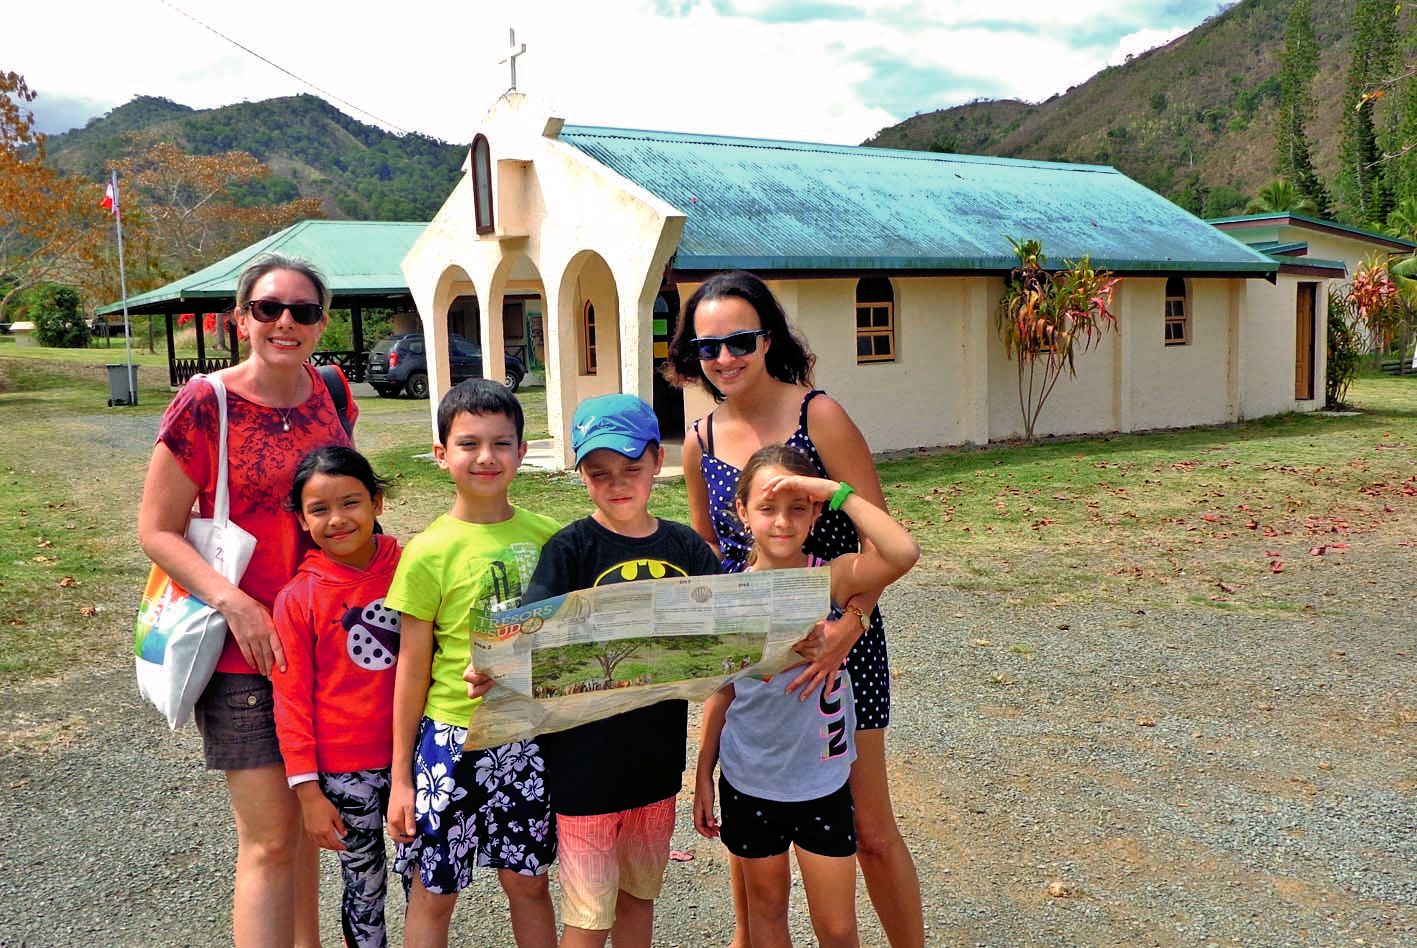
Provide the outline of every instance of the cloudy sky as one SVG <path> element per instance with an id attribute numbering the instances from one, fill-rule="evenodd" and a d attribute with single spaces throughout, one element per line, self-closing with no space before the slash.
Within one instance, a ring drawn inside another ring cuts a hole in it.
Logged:
<path id="1" fill-rule="evenodd" d="M 501 0 L 342 0 L 125 0 L 120 4 L 71 0 L 36 0 L 0 32 L 0 71 L 18 71 L 40 95 L 33 106 L 45 131 L 63 131 L 139 95 L 156 95 L 199 108 L 318 90 L 362 121 L 461 142 L 509 81 L 505 57 L 510 26 L 529 50 L 518 62 L 518 85 L 572 123 L 680 130 L 854 144 L 907 117 L 980 97 L 1040 100 L 1085 80 L 1106 65 L 1173 39 L 1216 12 L 1217 0 L 849 0 Z"/>

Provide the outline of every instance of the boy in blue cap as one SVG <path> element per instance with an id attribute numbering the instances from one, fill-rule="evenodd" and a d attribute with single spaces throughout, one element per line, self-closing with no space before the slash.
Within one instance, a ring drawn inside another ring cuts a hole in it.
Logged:
<path id="1" fill-rule="evenodd" d="M 612 931 L 615 948 L 650 947 L 652 937 L 654 900 L 660 892 L 675 820 L 675 802 L 685 767 L 687 702 L 673 699 L 542 737 L 552 804 L 557 813 L 564 946 L 602 946 Z M 653 485 L 665 457 L 653 408 L 634 395 L 614 394 L 586 400 L 576 410 L 571 431 L 576 467 L 595 507 L 592 515 L 564 527 L 546 543 L 523 601 L 531 602 L 581 589 L 648 578 L 719 573 L 720 565 L 709 546 L 689 526 L 655 517 L 647 509 Z"/>

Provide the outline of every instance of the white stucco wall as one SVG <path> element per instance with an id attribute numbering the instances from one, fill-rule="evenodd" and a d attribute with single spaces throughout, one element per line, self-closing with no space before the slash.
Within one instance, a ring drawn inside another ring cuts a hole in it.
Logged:
<path id="1" fill-rule="evenodd" d="M 1132 360 L 1131 429 L 1142 429 L 1225 422 L 1230 419 L 1227 388 L 1229 361 L 1230 291 L 1233 281 L 1188 279 L 1189 343 L 1166 347 L 1164 337 L 1164 309 L 1165 279 L 1129 278 L 1125 283 L 1122 329 Z"/>

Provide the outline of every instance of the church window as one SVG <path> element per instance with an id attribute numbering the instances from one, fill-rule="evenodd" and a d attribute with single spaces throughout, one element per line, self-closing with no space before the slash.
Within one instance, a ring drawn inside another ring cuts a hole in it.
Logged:
<path id="1" fill-rule="evenodd" d="M 595 375 L 597 371 L 596 319 L 595 308 L 591 301 L 586 300 L 581 311 L 580 330 L 580 370 L 582 375 Z"/>
<path id="2" fill-rule="evenodd" d="M 480 235 L 491 233 L 494 228 L 491 161 L 488 141 L 484 135 L 479 134 L 474 138 L 471 148 L 471 154 L 476 232 Z"/>
<path id="3" fill-rule="evenodd" d="M 895 331 L 895 306 L 893 285 L 889 279 L 877 277 L 859 279 L 856 289 L 856 348 L 858 364 L 896 361 Z"/>
<path id="4" fill-rule="evenodd" d="M 1167 279 L 1165 289 L 1164 314 L 1164 341 L 1166 346 L 1185 345 L 1190 343 L 1187 291 L 1186 283 L 1182 278 L 1172 277 Z"/>

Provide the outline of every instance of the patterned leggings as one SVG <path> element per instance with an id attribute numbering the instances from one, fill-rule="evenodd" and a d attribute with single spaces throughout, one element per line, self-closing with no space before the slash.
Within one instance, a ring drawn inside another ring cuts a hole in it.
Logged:
<path id="1" fill-rule="evenodd" d="M 387 888 L 387 871 L 383 825 L 387 810 L 390 786 L 390 770 L 385 768 L 344 773 L 320 773 L 319 780 L 321 790 L 339 812 L 346 829 L 343 841 L 347 851 L 339 853 L 343 890 L 341 921 L 344 945 L 348 948 L 387 948 L 384 906 Z"/>

